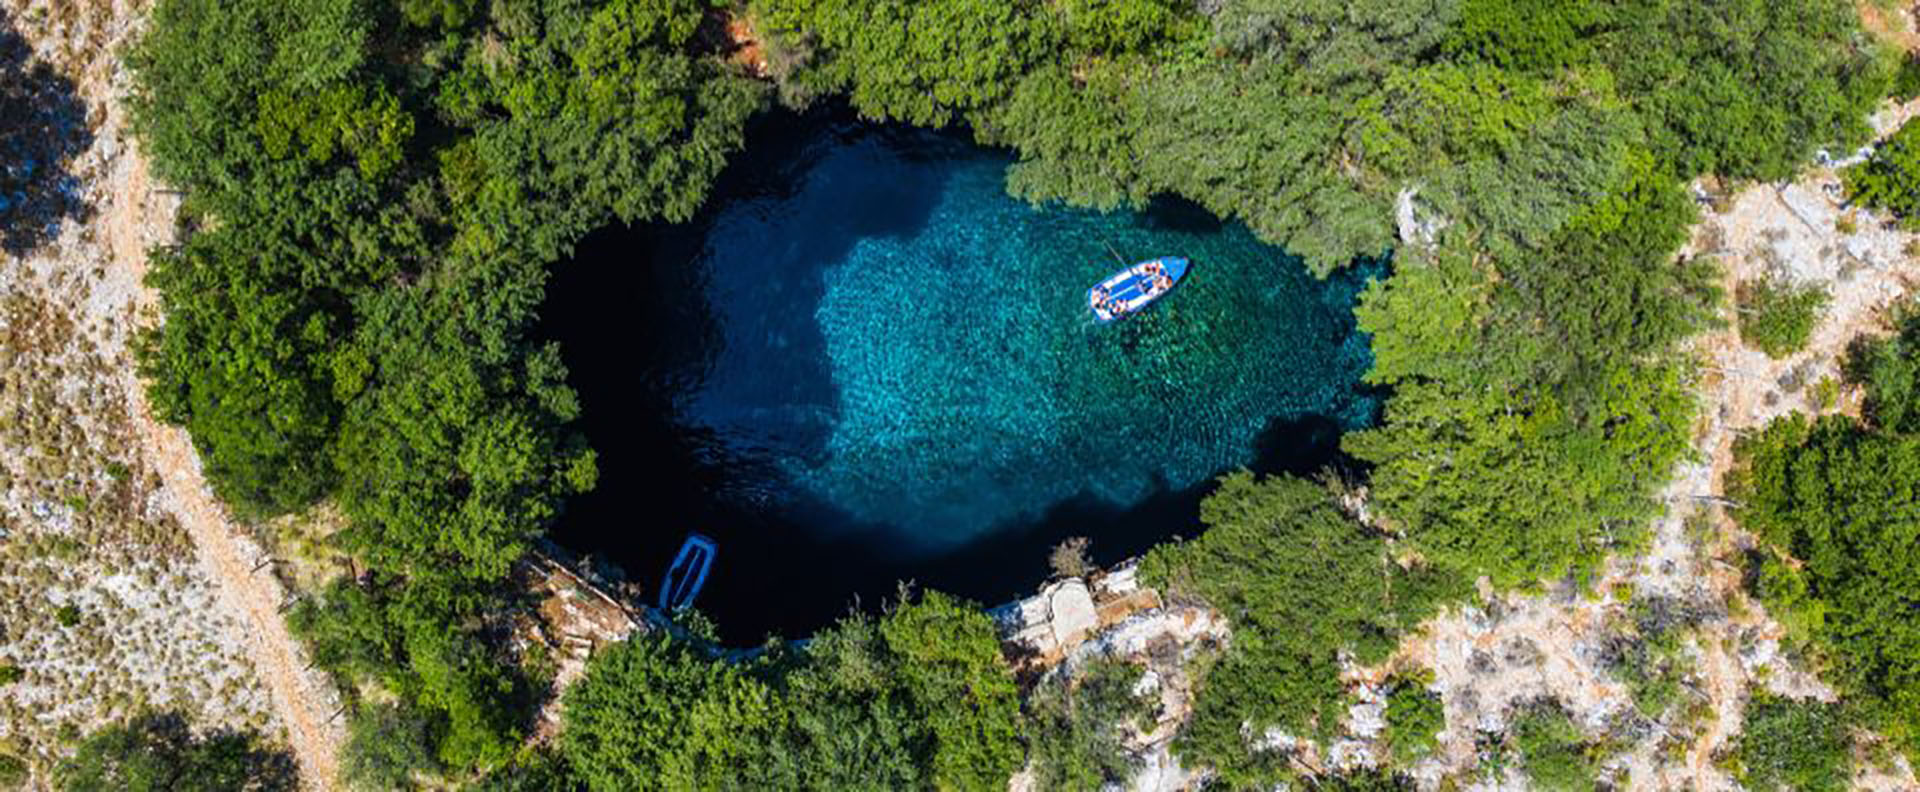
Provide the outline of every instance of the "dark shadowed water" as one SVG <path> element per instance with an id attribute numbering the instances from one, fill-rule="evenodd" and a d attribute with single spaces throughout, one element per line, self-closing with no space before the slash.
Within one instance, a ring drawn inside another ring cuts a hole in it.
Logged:
<path id="1" fill-rule="evenodd" d="M 603 472 L 598 491 L 573 502 L 555 537 L 568 547 L 616 562 L 649 589 L 688 530 L 715 535 L 722 551 L 700 602 L 734 643 L 810 632 L 859 601 L 875 606 L 906 579 L 992 604 L 1027 593 L 1046 576 L 1046 549 L 1067 535 L 1091 536 L 1096 558 L 1115 560 L 1173 535 L 1196 532 L 1196 504 L 1214 474 L 1239 467 L 1310 472 L 1333 460 L 1340 433 L 1372 422 L 1378 399 L 1357 383 L 1371 359 L 1350 315 L 1355 293 L 1384 266 L 1369 264 L 1318 282 L 1292 256 L 1190 206 L 1167 201 L 1139 214 L 1037 209 L 1003 194 L 1004 154 L 946 134 L 784 115 L 760 123 L 701 218 L 680 227 L 609 228 L 587 238 L 553 279 L 543 330 L 562 342 Z M 1085 288 L 1118 268 L 1115 253 L 1127 261 L 1166 254 L 1191 257 L 1194 269 L 1178 290 L 1142 315 L 1112 326 L 1094 326 L 1085 307 Z"/>

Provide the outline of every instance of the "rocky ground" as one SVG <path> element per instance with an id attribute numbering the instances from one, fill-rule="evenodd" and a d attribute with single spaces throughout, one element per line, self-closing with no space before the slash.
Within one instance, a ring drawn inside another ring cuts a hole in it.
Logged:
<path id="1" fill-rule="evenodd" d="M 0 107 L 27 94 L 36 114 L 0 117 L 0 148 L 14 146 L 1 192 L 0 315 L 0 666 L 21 669 L 20 680 L 0 687 L 0 751 L 27 760 L 41 786 L 46 769 L 75 736 L 144 708 L 177 709 L 202 729 L 254 728 L 293 747 L 308 778 L 331 778 L 330 690 L 308 673 L 277 612 L 284 598 L 261 549 L 226 519 L 204 484 L 185 435 L 152 422 L 136 379 L 130 348 L 134 328 L 151 318 L 151 296 L 141 286 L 147 248 L 170 240 L 177 199 L 150 181 L 127 133 L 121 99 L 129 81 L 118 55 L 144 16 L 144 0 L 0 0 Z"/>
<path id="2" fill-rule="evenodd" d="M 1889 218 L 1844 205 L 1837 168 L 1861 159 L 1851 152 L 1827 158 L 1792 183 L 1752 185 L 1727 195 L 1696 184 L 1703 215 L 1683 256 L 1712 256 L 1721 266 L 1728 296 L 1743 282 L 1770 279 L 1820 287 L 1831 297 L 1806 349 L 1779 361 L 1741 342 L 1735 310 L 1729 303 L 1723 328 L 1692 340 L 1701 410 L 1691 454 L 1660 494 L 1667 512 L 1654 522 L 1648 546 L 1634 555 L 1615 557 L 1592 586 L 1558 585 L 1539 595 L 1484 595 L 1429 622 L 1385 664 L 1348 671 L 1355 697 L 1346 734 L 1323 755 L 1303 749 L 1301 761 L 1311 767 L 1367 767 L 1382 762 L 1382 683 L 1411 669 L 1430 670 L 1448 721 L 1437 751 L 1414 768 L 1422 789 L 1524 790 L 1530 786 L 1519 770 L 1486 762 L 1483 737 L 1504 733 L 1515 714 L 1543 701 L 1557 701 L 1607 755 L 1601 771 L 1615 789 L 1738 790 L 1723 761 L 1739 735 L 1745 702 L 1758 688 L 1796 698 L 1832 699 L 1834 695 L 1782 641 L 1785 630 L 1742 590 L 1739 558 L 1754 542 L 1733 520 L 1738 506 L 1722 496 L 1736 438 L 1788 413 L 1858 412 L 1860 393 L 1841 384 L 1840 367 L 1849 344 L 1861 335 L 1890 332 L 1886 316 L 1894 305 L 1913 302 L 1920 283 L 1920 235 L 1900 230 Z M 1230 628 L 1210 614 L 1180 614 L 1158 607 L 1086 630 L 1087 616 L 1059 615 L 1076 582 L 1070 579 L 1003 610 L 1009 634 L 1033 649 L 1014 654 L 1068 669 L 1089 653 L 1108 652 L 1150 667 L 1159 658 L 1184 658 L 1231 639 Z M 1155 675 L 1173 681 L 1159 728 L 1135 741 L 1140 767 L 1130 787 L 1158 792 L 1194 788 L 1205 776 L 1180 767 L 1164 741 L 1191 704 L 1182 663 L 1177 662 Z M 1896 753 L 1870 750 L 1878 738 L 1862 734 L 1854 781 L 1857 789 L 1920 790 L 1913 768 Z M 1920 102 L 1886 109 L 1873 120 L 1883 137 L 1920 112 Z M 1155 653 L 1115 646 L 1118 638 L 1143 629 L 1176 651 Z M 1650 659 L 1646 647 L 1652 633 L 1675 636 L 1673 656 Z M 1416 238 L 1432 229 L 1408 214 L 1401 223 Z M 1295 745 L 1285 735 L 1271 734 L 1267 745 Z"/>
<path id="3" fill-rule="evenodd" d="M 1415 768 L 1424 789 L 1440 788 L 1446 779 L 1470 789 L 1525 789 L 1528 783 L 1515 769 L 1483 769 L 1482 735 L 1502 733 L 1515 713 L 1541 701 L 1556 700 L 1609 755 L 1602 770 L 1617 788 L 1711 790 L 1739 788 L 1720 762 L 1738 736 L 1745 702 L 1756 688 L 1798 698 L 1831 699 L 1834 694 L 1782 646 L 1783 628 L 1742 590 L 1738 557 L 1754 540 L 1738 527 L 1722 489 L 1736 438 L 1790 412 L 1858 411 L 1859 393 L 1840 384 L 1840 366 L 1850 342 L 1863 334 L 1886 333 L 1888 309 L 1912 298 L 1920 280 L 1920 236 L 1898 229 L 1890 220 L 1844 204 L 1835 166 L 1812 168 L 1792 183 L 1755 185 L 1718 197 L 1699 184 L 1704 216 L 1683 256 L 1713 256 L 1723 267 L 1726 294 L 1744 282 L 1773 279 L 1822 288 L 1831 298 L 1806 350 L 1777 361 L 1741 342 L 1731 304 L 1724 327 L 1692 342 L 1702 412 L 1691 455 L 1660 495 L 1668 511 L 1654 523 L 1650 545 L 1637 555 L 1614 558 L 1590 588 L 1564 584 L 1539 595 L 1486 596 L 1427 624 L 1389 663 L 1350 673 L 1359 696 L 1350 738 L 1331 752 L 1334 765 L 1370 765 L 1378 761 L 1377 685 L 1391 673 L 1411 667 L 1431 669 L 1448 718 L 1439 750 Z M 1904 758 L 1863 749 L 1854 781 L 1860 789 L 1920 789 Z M 1646 637 L 1656 631 L 1678 635 L 1678 654 L 1654 679 L 1647 676 Z M 1920 111 L 1920 104 L 1889 108 L 1874 119 L 1877 130 L 1886 135 Z M 1651 691 L 1664 683 L 1675 693 L 1664 700 Z"/>

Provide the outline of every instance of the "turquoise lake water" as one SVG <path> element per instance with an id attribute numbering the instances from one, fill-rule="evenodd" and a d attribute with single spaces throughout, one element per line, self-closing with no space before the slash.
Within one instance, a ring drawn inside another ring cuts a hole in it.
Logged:
<path id="1" fill-rule="evenodd" d="M 1374 421 L 1379 398 L 1358 385 L 1371 356 L 1350 315 L 1355 294 L 1385 266 L 1365 263 L 1322 282 L 1282 250 L 1190 206 L 1168 202 L 1136 214 L 1034 207 L 1004 194 L 1005 155 L 946 134 L 826 123 L 793 140 L 755 146 L 752 171 L 737 163 L 708 213 L 692 225 L 589 237 L 579 257 L 594 273 L 559 276 L 551 309 L 587 411 L 587 432 L 603 456 L 602 492 L 648 491 L 668 515 L 641 554 L 587 542 L 631 562 L 642 582 L 688 528 L 723 534 L 719 575 L 708 589 L 722 600 L 767 587 L 772 565 L 810 557 L 833 559 L 848 582 L 829 585 L 840 609 L 851 594 L 877 598 L 900 576 L 938 585 L 943 562 L 1028 537 L 1041 545 L 1067 533 L 1092 536 L 1097 549 L 1109 524 L 1134 536 L 1188 532 L 1201 484 L 1224 471 L 1304 454 L 1323 462 L 1338 434 Z M 1119 267 L 1162 254 L 1187 256 L 1194 266 L 1179 288 L 1140 315 L 1103 327 L 1090 321 L 1084 291 Z M 640 317 L 634 338 L 608 342 L 604 314 Z M 607 417 L 636 406 L 658 415 L 649 422 Z M 1042 563 L 1044 549 L 1022 547 L 1021 571 Z M 1134 511 L 1160 503 L 1157 528 Z M 1322 428 L 1316 437 L 1291 436 L 1304 425 Z"/>

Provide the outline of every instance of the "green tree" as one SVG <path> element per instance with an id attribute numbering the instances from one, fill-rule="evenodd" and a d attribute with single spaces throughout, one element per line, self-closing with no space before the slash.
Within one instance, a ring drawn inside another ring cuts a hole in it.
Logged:
<path id="1" fill-rule="evenodd" d="M 1595 787 L 1598 767 L 1584 736 L 1568 714 L 1556 703 L 1549 702 L 1531 707 L 1515 719 L 1511 726 L 1511 737 L 1520 757 L 1522 769 L 1537 788 L 1557 792 L 1592 791 Z"/>
<path id="2" fill-rule="evenodd" d="M 274 157 L 267 154 L 261 138 L 260 110 L 274 106 L 262 97 L 302 95 L 312 97 L 368 79 L 366 53 L 375 15 L 367 0 L 317 0 L 217 2 L 210 0 L 168 0 L 155 6 L 147 32 L 128 53 L 128 64 L 135 74 L 135 86 L 129 102 L 133 125 L 158 176 L 193 193 L 242 191 Z"/>
<path id="3" fill-rule="evenodd" d="M 438 108 L 474 129 L 469 153 L 478 183 L 456 206 L 461 218 L 456 250 L 484 261 L 509 248 L 545 261 L 561 256 L 578 236 L 615 216 L 629 222 L 659 218 L 683 221 L 691 217 L 730 153 L 740 148 L 745 120 L 761 104 L 760 86 L 717 61 L 694 53 L 694 32 L 708 4 L 695 0 L 543 0 L 497 6 L 495 24 L 505 35 L 494 52 L 475 44 L 439 92 Z"/>
<path id="4" fill-rule="evenodd" d="M 1842 415 L 1810 422 L 1798 417 L 1779 420 L 1737 446 L 1743 466 L 1730 483 L 1729 494 L 1746 505 L 1738 518 L 1772 547 L 1754 556 L 1754 579 L 1757 592 L 1801 640 L 1807 640 L 1825 661 L 1836 686 L 1855 698 L 1872 723 L 1909 751 L 1916 750 L 1915 713 L 1920 711 L 1920 653 L 1909 650 L 1920 630 L 1905 603 L 1920 600 L 1920 572 L 1905 553 L 1895 551 L 1920 534 L 1920 521 L 1908 506 L 1920 496 L 1920 436 L 1882 434 L 1863 429 Z"/>
<path id="5" fill-rule="evenodd" d="M 499 581 L 558 512 L 564 496 L 588 490 L 596 476 L 593 454 L 567 425 L 577 415 L 578 405 L 554 346 L 525 343 L 515 325 L 497 323 L 485 311 L 530 311 L 538 288 L 498 276 L 411 290 L 389 290 L 365 300 L 359 342 L 343 352 L 367 383 L 348 403 L 334 451 L 343 479 L 337 492 L 344 511 L 354 520 L 342 538 L 352 550 L 383 568 L 419 576 Z"/>
<path id="6" fill-rule="evenodd" d="M 836 790 L 886 790 L 928 788 L 931 784 L 928 763 L 934 739 L 902 674 L 900 659 L 890 651 L 875 619 L 857 613 L 814 635 L 783 680 L 789 720 L 784 739 L 772 745 L 773 788 Z"/>
<path id="7" fill-rule="evenodd" d="M 926 592 L 916 600 L 904 599 L 881 621 L 880 631 L 895 658 L 917 717 L 927 724 L 933 740 L 930 776 L 935 787 L 953 790 L 1000 789 L 1019 766 L 1024 754 L 1019 738 L 1020 702 L 1012 674 L 1000 650 L 999 639 L 988 617 L 972 605 L 936 592 Z"/>
<path id="8" fill-rule="evenodd" d="M 1142 671 L 1116 659 L 1098 658 L 1077 669 L 1064 669 L 1045 677 L 1028 697 L 1029 715 L 1032 725 L 1029 743 L 1036 783 L 1043 789 L 1096 790 L 1125 784 L 1135 766 L 1123 743 L 1129 731 L 1153 714 L 1151 703 L 1133 695 Z"/>
<path id="9" fill-rule="evenodd" d="M 796 38 L 813 53 L 813 60 L 795 78 L 813 92 L 845 91 L 856 109 L 867 117 L 943 127 L 962 112 L 987 107 L 1003 99 L 1016 78 L 1052 47 L 1047 30 L 1036 18 L 1040 4 L 1028 1 L 970 0 L 757 0 L 751 11 L 776 36 Z"/>
<path id="10" fill-rule="evenodd" d="M 1867 161 L 1849 168 L 1842 172 L 1843 182 L 1850 200 L 1889 211 L 1910 229 L 1920 229 L 1920 125 L 1906 123 L 1889 138 L 1878 145 Z"/>
<path id="11" fill-rule="evenodd" d="M 1920 315 L 1909 310 L 1897 318 L 1898 331 L 1890 337 L 1857 344 L 1847 362 L 1847 378 L 1861 384 L 1868 395 L 1864 412 L 1872 425 L 1888 433 L 1907 435 L 1920 433 Z"/>
<path id="12" fill-rule="evenodd" d="M 1776 359 L 1784 359 L 1803 350 L 1830 299 L 1825 290 L 1817 286 L 1798 286 L 1773 280 L 1742 282 L 1735 298 L 1740 312 L 1739 330 L 1743 341 Z"/>
<path id="13" fill-rule="evenodd" d="M 1439 734 L 1445 727 L 1444 705 L 1439 696 L 1428 689 L 1432 681 L 1432 672 L 1423 670 L 1416 674 L 1400 676 L 1390 680 L 1385 713 L 1386 729 L 1383 735 L 1395 765 L 1405 767 L 1430 754 L 1439 743 Z"/>
<path id="14" fill-rule="evenodd" d="M 72 757 L 59 765 L 54 776 L 59 788 L 68 792 L 209 792 L 293 790 L 299 786 L 290 755 L 267 747 L 257 734 L 232 732 L 195 734 L 179 714 L 160 713 L 137 716 L 126 722 L 107 727 L 83 740 Z"/>
<path id="15" fill-rule="evenodd" d="M 1773 790 L 1797 790 L 1801 792 L 1834 792 L 1850 788 L 1851 742 L 1842 704 L 1789 699 L 1762 692 L 1748 701 L 1735 753 L 1739 763 L 1738 778 L 1744 787 L 1761 792 Z"/>
<path id="16" fill-rule="evenodd" d="M 780 703 L 769 688 L 733 665 L 700 656 L 696 650 L 654 632 L 605 648 L 594 658 L 584 679 L 568 692 L 565 702 L 566 727 L 560 737 L 560 749 L 590 790 L 671 789 L 730 789 L 742 785 L 757 765 L 780 715 Z"/>
<path id="17" fill-rule="evenodd" d="M 1622 4 L 1583 0 L 1560 2 L 1552 0 L 1462 0 L 1459 24 L 1446 39 L 1447 50 L 1507 70 L 1523 72 L 1552 72 L 1590 60 L 1596 32 L 1603 30 Z"/>
<path id="18" fill-rule="evenodd" d="M 1328 736 L 1337 724 L 1346 693 L 1339 679 L 1339 653 L 1352 650 L 1365 663 L 1384 658 L 1401 632 L 1425 618 L 1455 579 L 1431 574 L 1431 569 L 1403 569 L 1388 553 L 1385 543 L 1339 511 L 1325 487 L 1292 478 L 1257 479 L 1245 472 L 1223 476 L 1218 489 L 1202 503 L 1202 519 L 1209 529 L 1197 540 L 1154 548 L 1141 563 L 1143 579 L 1182 596 L 1199 596 L 1232 623 L 1236 640 L 1202 680 L 1193 718 L 1176 746 L 1185 759 L 1213 765 L 1226 783 L 1237 786 L 1263 785 L 1284 779 L 1289 770 L 1267 752 L 1254 750 L 1246 737 L 1277 728 L 1299 736 Z"/>
<path id="19" fill-rule="evenodd" d="M 1658 148 L 1681 175 L 1710 171 L 1737 179 L 1775 180 L 1787 177 L 1820 146 L 1849 147 L 1867 139 L 1866 115 L 1885 93 L 1891 78 L 1890 57 L 1869 37 L 1860 34 L 1856 8 L 1845 0 L 1803 0 L 1783 3 L 1735 0 L 1704 5 L 1673 0 L 1636 0 L 1612 16 L 1622 27 L 1604 36 L 1603 59 L 1649 123 Z"/>

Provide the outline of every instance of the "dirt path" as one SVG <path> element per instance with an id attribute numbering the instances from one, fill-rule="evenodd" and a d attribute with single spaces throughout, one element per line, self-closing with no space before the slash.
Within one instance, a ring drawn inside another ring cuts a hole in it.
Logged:
<path id="1" fill-rule="evenodd" d="M 261 682 L 267 687 L 287 732 L 287 739 L 299 763 L 304 786 L 314 789 L 330 789 L 337 774 L 337 751 L 343 735 L 334 716 L 339 700 L 326 680 L 308 669 L 305 651 L 289 631 L 279 611 L 288 595 L 265 563 L 269 557 L 231 523 L 201 477 L 200 464 L 184 431 L 152 421 L 141 389 L 131 390 L 135 422 L 149 460 L 161 474 L 172 511 L 193 539 L 197 557 L 210 576 L 218 583 L 221 602 L 247 626 L 247 646 Z"/>
<path id="2" fill-rule="evenodd" d="M 156 297 L 143 285 L 148 248 L 171 241 L 179 200 L 153 181 L 127 130 L 123 100 L 129 79 L 117 53 L 142 26 L 147 4 L 144 0 L 89 0 L 77 4 L 55 0 L 0 0 L 0 12 L 16 22 L 37 53 L 69 76 L 86 105 L 93 143 L 78 159 L 83 191 L 94 212 L 84 223 L 67 228 L 47 251 L 25 263 L 38 281 L 87 326 L 98 327 L 120 370 L 113 379 L 124 392 L 139 450 L 160 477 L 159 507 L 173 514 L 192 540 L 194 557 L 217 589 L 215 601 L 239 623 L 245 648 L 300 767 L 303 784 L 312 790 L 333 788 L 343 731 L 335 716 L 339 697 L 324 676 L 309 670 L 303 646 L 291 636 L 280 610 L 289 595 L 267 565 L 268 555 L 229 516 L 206 485 L 199 460 L 185 431 L 155 422 L 131 361 L 133 331 L 150 313 Z"/>
<path id="3" fill-rule="evenodd" d="M 300 767 L 303 784 L 312 789 L 331 789 L 337 776 L 337 752 L 344 735 L 334 716 L 340 705 L 327 679 L 309 669 L 304 648 L 290 633 L 280 610 L 289 595 L 269 567 L 270 556 L 233 522 L 205 482 L 199 460 L 185 431 L 154 420 L 144 390 L 129 371 L 126 382 L 130 411 L 147 459 L 161 475 L 167 505 L 193 539 L 197 560 L 218 585 L 220 601 L 245 625 L 248 649 L 261 683 L 268 689 Z M 143 284 L 148 246 L 170 241 L 177 202 L 157 193 L 137 152 L 129 145 L 113 168 L 114 191 L 93 223 L 107 241 L 105 287 L 126 297 L 125 310 L 139 311 L 153 304 L 155 297 Z M 94 301 L 107 310 L 112 301 Z"/>

